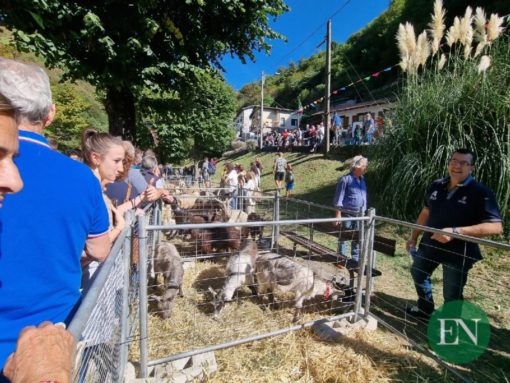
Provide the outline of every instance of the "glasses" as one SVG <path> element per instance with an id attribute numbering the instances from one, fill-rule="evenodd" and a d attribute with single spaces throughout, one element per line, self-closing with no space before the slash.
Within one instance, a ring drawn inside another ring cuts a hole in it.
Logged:
<path id="1" fill-rule="evenodd" d="M 449 160 L 450 164 L 455 166 L 458 165 L 462 167 L 469 166 L 471 166 L 471 163 L 468 161 L 466 161 L 462 160 L 462 161 L 454 159 Z"/>

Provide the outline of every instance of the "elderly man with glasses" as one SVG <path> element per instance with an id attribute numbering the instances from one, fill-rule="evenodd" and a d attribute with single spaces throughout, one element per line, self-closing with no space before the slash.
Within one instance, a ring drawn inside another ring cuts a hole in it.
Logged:
<path id="1" fill-rule="evenodd" d="M 472 178 L 476 157 L 473 151 L 466 149 L 456 149 L 448 164 L 448 177 L 434 181 L 425 196 L 424 206 L 417 219 L 417 224 L 442 230 L 449 233 L 478 237 L 482 237 L 500 234 L 503 230 L 500 212 L 494 195 L 490 189 Z M 443 294 L 445 303 L 456 300 L 463 300 L 463 290 L 466 283 L 469 270 L 482 256 L 478 245 L 443 234 L 425 232 L 413 260 L 411 272 L 418 296 L 418 307 L 409 307 L 407 311 L 409 315 L 427 320 L 434 310 L 434 304 L 430 276 L 439 265 L 443 265 Z M 422 231 L 414 229 L 406 246 L 412 254 Z"/>
<path id="2" fill-rule="evenodd" d="M 337 209 L 336 214 L 336 218 L 359 216 L 363 215 L 367 207 L 367 189 L 364 176 L 368 166 L 368 159 L 360 155 L 353 157 L 350 166 L 350 172 L 339 179 L 333 200 L 333 206 Z M 351 258 L 359 263 L 360 247 L 360 242 L 352 240 L 351 245 Z M 343 221 L 343 228 L 349 230 L 358 230 L 359 226 L 359 221 Z M 347 256 L 347 245 L 346 241 L 342 241 L 339 245 L 339 251 L 342 255 Z M 340 221 L 335 223 L 339 225 Z"/>

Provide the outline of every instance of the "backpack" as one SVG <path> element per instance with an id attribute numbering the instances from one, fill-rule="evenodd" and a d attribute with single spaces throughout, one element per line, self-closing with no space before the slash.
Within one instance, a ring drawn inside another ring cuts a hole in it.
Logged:
<path id="1" fill-rule="evenodd" d="M 207 170 L 210 175 L 214 175 L 215 174 L 215 170 L 214 166 L 210 163 L 209 162 Z"/>
<path id="2" fill-rule="evenodd" d="M 285 181 L 286 183 L 290 183 L 294 182 L 294 176 L 292 172 L 287 172 L 285 176 Z"/>

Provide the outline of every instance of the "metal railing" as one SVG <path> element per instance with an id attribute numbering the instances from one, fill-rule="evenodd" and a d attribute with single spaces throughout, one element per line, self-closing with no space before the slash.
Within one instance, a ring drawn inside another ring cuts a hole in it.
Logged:
<path id="1" fill-rule="evenodd" d="M 346 240 L 342 233 L 342 226 L 333 226 L 339 220 L 333 217 L 333 208 L 292 198 L 283 199 L 276 193 L 257 196 L 256 211 L 264 221 L 166 224 L 162 221 L 161 204 L 150 204 L 117 239 L 108 258 L 99 269 L 69 329 L 79 341 L 73 381 L 121 382 L 128 357 L 128 347 L 139 346 L 140 377 L 147 378 L 149 367 L 198 354 L 223 349 L 309 327 L 317 323 L 345 318 L 355 319 L 373 317 L 383 326 L 404 339 L 426 355 L 434 359 L 458 379 L 464 381 L 482 380 L 492 382 L 504 380 L 505 373 L 491 367 L 486 358 L 473 362 L 468 369 L 446 363 L 429 347 L 424 322 L 409 316 L 405 309 L 416 301 L 416 292 L 410 274 L 395 272 L 411 267 L 413 260 L 403 252 L 404 244 L 397 241 L 396 257 L 384 257 L 376 263 L 376 250 L 379 239 L 375 234 L 376 230 L 392 227 L 415 229 L 438 234 L 440 230 L 375 215 L 371 209 L 366 216 L 345 217 L 340 220 L 357 222 L 357 239 L 360 251 L 354 272 L 349 275 L 352 298 L 342 314 L 335 313 L 332 308 L 310 303 L 304 306 L 305 319 L 302 323 L 289 326 L 288 310 L 261 311 L 265 323 L 259 328 L 243 320 L 239 307 L 250 305 L 262 306 L 254 295 L 244 291 L 234 296 L 239 305 L 231 305 L 218 322 L 211 322 L 213 299 L 207 295 L 207 286 L 221 287 L 225 280 L 225 264 L 215 261 L 232 257 L 232 252 L 216 250 L 209 254 L 203 254 L 195 239 L 189 239 L 189 230 L 212 230 L 234 227 L 242 232 L 248 228 L 265 227 L 258 240 L 263 252 L 274 251 L 319 273 L 334 274 L 331 266 L 337 267 L 342 260 L 339 254 L 340 244 Z M 164 325 L 151 300 L 150 288 L 161 292 L 161 278 L 154 271 L 157 246 L 169 231 L 180 233 L 171 240 L 178 248 L 184 261 L 193 265 L 185 271 L 190 279 L 183 297 L 178 298 L 181 311 L 188 310 L 186 316 L 173 318 L 171 329 L 164 333 L 154 333 L 154 328 Z M 507 296 L 510 288 L 503 282 L 506 270 L 486 270 L 485 261 L 474 266 L 484 272 L 471 272 L 464 292 L 467 299 L 481 306 L 488 314 L 494 329 L 488 353 L 503 354 L 508 351 L 504 334 L 508 332 L 509 309 Z M 447 233 L 454 238 L 479 244 L 486 249 L 510 250 L 510 245 L 488 240 Z M 139 260 L 137 266 L 132 263 L 132 236 L 139 236 Z M 204 327 L 214 325 L 219 335 L 210 339 L 203 333 Z M 368 270 L 379 270 L 383 273 L 376 281 Z M 240 192 L 237 205 L 244 206 L 247 197 Z M 435 275 L 435 295 L 442 278 Z M 490 296 L 488 290 L 498 290 L 497 296 Z M 293 303 L 282 301 L 289 308 Z M 468 258 L 469 254 L 454 254 Z"/>
<path id="2" fill-rule="evenodd" d="M 87 290 L 83 294 L 82 301 L 75 315 L 68 328 L 77 341 L 77 351 L 75 355 L 73 382 L 119 382 L 123 381 L 124 370 L 128 359 L 128 348 L 134 337 L 139 324 L 138 318 L 139 304 L 139 267 L 132 263 L 132 244 L 133 238 L 138 236 L 134 212 L 126 216 L 127 226 L 116 240 L 107 259 L 99 267 Z M 151 223 L 159 223 L 159 204 L 151 204 L 145 207 L 142 215 L 148 217 Z"/>

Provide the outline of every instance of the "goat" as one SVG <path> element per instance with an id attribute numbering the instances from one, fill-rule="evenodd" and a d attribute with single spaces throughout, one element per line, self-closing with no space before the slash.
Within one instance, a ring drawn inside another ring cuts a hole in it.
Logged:
<path id="1" fill-rule="evenodd" d="M 255 242 L 251 240 L 245 240 L 240 252 L 230 257 L 225 269 L 226 279 L 221 292 L 218 297 L 216 292 L 209 286 L 209 291 L 212 293 L 215 310 L 214 318 L 218 316 L 226 302 L 231 302 L 234 294 L 237 289 L 244 285 L 248 286 L 252 292 L 253 295 L 257 295 L 254 277 L 255 263 L 257 256 L 257 246 Z"/>
<path id="2" fill-rule="evenodd" d="M 242 229 L 242 237 L 245 238 L 250 238 L 257 241 L 257 236 L 259 241 L 262 240 L 264 227 L 262 226 L 253 226 L 249 227 L 247 226 L 243 226 Z M 250 222 L 263 221 L 263 218 L 258 214 L 253 212 L 247 215 L 247 222 Z"/>
<path id="3" fill-rule="evenodd" d="M 268 293 L 271 303 L 275 302 L 274 295 L 275 292 L 282 294 L 293 292 L 295 293 L 294 305 L 295 309 L 293 322 L 299 321 L 302 316 L 302 309 L 304 301 L 321 294 L 326 301 L 332 297 L 335 299 L 343 293 L 333 286 L 333 282 L 325 281 L 316 275 L 312 270 L 281 255 L 274 253 L 267 253 L 257 257 L 255 266 L 258 285 L 258 294 L 261 301 L 264 294 Z"/>
<path id="4" fill-rule="evenodd" d="M 180 195 L 182 196 L 174 197 L 177 199 L 178 205 L 181 209 L 191 209 L 194 205 L 196 201 L 199 196 L 199 192 L 195 190 L 192 194 Z"/>
<path id="5" fill-rule="evenodd" d="M 161 313 L 163 319 L 168 319 L 171 315 L 176 295 L 182 296 L 182 284 L 184 273 L 184 271 L 181 258 L 177 249 L 173 244 L 166 242 L 162 242 L 158 247 L 154 269 L 156 273 L 162 273 L 164 280 L 164 286 L 165 290 L 162 296 L 153 296 L 153 299 L 157 301 L 158 309 Z"/>
<path id="6" fill-rule="evenodd" d="M 197 249 L 201 249 L 202 253 L 207 254 L 212 253 L 214 248 L 218 251 L 223 250 L 227 251 L 231 249 L 235 250 L 239 250 L 240 246 L 240 231 L 233 227 L 216 227 L 218 228 L 202 229 L 191 229 L 191 238 L 195 241 Z M 199 224 L 208 222 L 205 216 L 191 216 L 189 219 L 190 223 Z M 220 222 L 217 217 L 213 217 L 213 222 Z"/>

